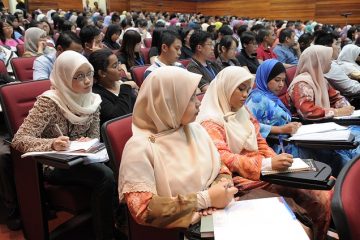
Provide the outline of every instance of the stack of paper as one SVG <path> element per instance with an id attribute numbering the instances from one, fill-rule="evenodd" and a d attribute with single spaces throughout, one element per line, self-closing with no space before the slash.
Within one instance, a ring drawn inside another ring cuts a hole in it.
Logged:
<path id="1" fill-rule="evenodd" d="M 300 224 L 296 219 L 294 214 L 282 198 L 265 198 L 261 199 L 248 200 L 235 202 L 231 204 L 223 210 L 218 210 L 213 213 L 214 234 L 216 240 L 233 240 L 237 239 L 268 240 L 304 240 L 309 238 Z"/>
<path id="2" fill-rule="evenodd" d="M 302 125 L 293 136 L 288 139 L 291 140 L 298 140 L 319 141 L 347 141 L 351 138 L 351 134 L 350 130 L 347 130 L 347 128 L 343 126 L 341 126 L 333 122 L 330 122 L 326 123 L 312 124 L 306 125 Z"/>

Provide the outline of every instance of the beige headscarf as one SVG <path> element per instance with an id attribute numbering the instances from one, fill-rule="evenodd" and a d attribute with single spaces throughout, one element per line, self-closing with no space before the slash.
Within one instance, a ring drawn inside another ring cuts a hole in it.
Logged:
<path id="1" fill-rule="evenodd" d="M 46 96 L 54 101 L 62 111 L 66 119 L 67 119 L 74 124 L 85 123 L 88 119 L 90 114 L 92 114 L 99 108 L 101 101 L 101 97 L 97 94 L 92 93 L 82 94 L 76 93 L 72 91 L 72 84 L 73 78 L 76 72 L 82 65 L 86 64 L 93 70 L 92 66 L 84 56 L 74 51 L 65 51 L 57 57 L 52 71 L 50 75 L 50 79 L 53 90 L 46 91 L 42 96 Z"/>
<path id="2" fill-rule="evenodd" d="M 24 35 L 25 41 L 25 51 L 26 51 L 31 54 L 31 55 L 36 56 L 38 55 L 37 50 L 38 52 L 38 43 L 41 37 L 46 37 L 47 34 L 46 33 L 44 30 L 37 27 L 31 27 L 25 31 L 25 37 Z"/>
<path id="3" fill-rule="evenodd" d="M 356 63 L 356 59 L 359 57 L 360 53 L 360 47 L 356 45 L 352 44 L 348 44 L 344 46 L 339 55 L 338 58 L 337 62 L 343 71 L 348 75 L 354 72 L 360 71 L 360 66 Z"/>
<path id="4" fill-rule="evenodd" d="M 189 103 L 191 97 L 195 91 L 202 76 L 178 67 L 170 66 L 164 66 L 153 71 L 144 82 L 138 95 L 133 114 L 133 135 L 126 144 L 123 154 L 119 174 L 119 195 L 121 201 L 125 193 L 134 192 L 150 192 L 160 196 L 173 197 L 179 194 L 187 194 L 197 192 L 208 188 L 220 171 L 220 156 L 214 144 L 204 129 L 196 122 L 184 126 L 180 125 L 182 117 Z"/>
<path id="5" fill-rule="evenodd" d="M 314 45 L 307 48 L 301 55 L 297 67 L 296 76 L 291 83 L 288 89 L 288 92 L 291 92 L 295 84 L 299 82 L 305 82 L 310 85 L 314 92 L 315 100 L 315 105 L 325 108 L 329 108 L 330 104 L 328 92 L 328 83 L 323 74 L 327 72 L 331 69 L 326 69 L 329 65 L 331 61 L 332 55 L 332 48 L 319 45 Z"/>
<path id="6" fill-rule="evenodd" d="M 214 122 L 224 127 L 226 134 L 227 143 L 233 153 L 239 153 L 244 149 L 251 151 L 256 151 L 258 148 L 255 128 L 250 119 L 250 115 L 245 106 L 241 107 L 237 112 L 232 112 L 230 104 L 230 99 L 233 93 L 238 86 L 247 80 L 251 80 L 251 87 L 254 82 L 254 77 L 245 68 L 234 66 L 229 66 L 220 71 L 214 80 L 210 84 L 205 94 L 200 107 L 200 112 L 196 120 L 200 123 L 209 120 Z"/>

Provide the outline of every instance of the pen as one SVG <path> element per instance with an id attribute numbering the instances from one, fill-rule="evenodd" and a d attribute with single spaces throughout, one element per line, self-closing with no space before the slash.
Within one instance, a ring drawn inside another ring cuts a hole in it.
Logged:
<path id="1" fill-rule="evenodd" d="M 63 134 L 58 124 L 55 124 L 55 126 L 57 130 L 61 137 L 62 135 L 63 137 Z"/>
<path id="2" fill-rule="evenodd" d="M 279 135 L 279 141 L 282 152 L 283 153 L 285 153 L 285 150 L 283 140 L 283 136 L 281 135 Z"/>

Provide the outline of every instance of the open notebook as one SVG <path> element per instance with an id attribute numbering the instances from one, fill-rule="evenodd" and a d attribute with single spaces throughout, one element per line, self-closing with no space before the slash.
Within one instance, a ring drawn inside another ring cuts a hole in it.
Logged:
<path id="1" fill-rule="evenodd" d="M 299 221 L 297 221 L 294 214 L 282 197 L 277 198 L 265 198 L 249 200 L 244 200 L 230 203 L 225 209 L 215 211 L 213 214 L 213 223 L 214 235 L 216 240 L 245 239 L 287 240 L 302 240 L 309 239 Z M 205 229 L 209 232 L 208 228 Z"/>
<path id="2" fill-rule="evenodd" d="M 70 144 L 69 149 L 65 151 L 56 151 L 36 152 L 28 152 L 20 156 L 23 158 L 25 157 L 32 156 L 45 155 L 50 153 L 53 154 L 65 155 L 82 156 L 92 156 L 106 148 L 104 144 L 99 142 L 99 139 L 96 138 L 89 141 L 83 142 L 75 141 L 71 141 Z"/>
<path id="3" fill-rule="evenodd" d="M 286 170 L 281 171 L 273 170 L 262 170 L 261 173 L 263 175 L 275 174 L 282 173 L 294 172 L 309 171 L 315 171 L 317 170 L 313 160 L 311 159 L 307 159 L 293 158 L 293 161 L 292 166 L 291 166 Z"/>

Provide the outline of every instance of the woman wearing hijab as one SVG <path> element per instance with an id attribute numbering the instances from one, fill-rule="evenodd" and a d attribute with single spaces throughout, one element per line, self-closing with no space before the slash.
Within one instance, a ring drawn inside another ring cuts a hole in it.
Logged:
<path id="1" fill-rule="evenodd" d="M 178 227 L 185 228 L 199 220 L 199 211 L 212 207 L 223 208 L 230 202 L 237 190 L 233 186 L 226 190 L 224 189 L 232 181 L 227 169 L 221 166 L 221 162 L 216 149 L 206 132 L 200 125 L 194 122 L 200 103 L 195 94 L 201 75 L 195 74 L 178 67 L 166 66 L 155 70 L 148 76 L 149 80 L 144 82 L 141 88 L 134 108 L 132 125 L 133 135 L 127 143 L 123 153 L 119 176 L 119 190 L 120 202 L 125 200 L 133 218 L 140 224 L 164 228 L 173 228 Z"/>
<path id="2" fill-rule="evenodd" d="M 25 31 L 25 38 L 24 42 L 25 46 L 25 51 L 22 57 L 28 57 L 39 56 L 47 52 L 51 49 L 47 45 L 47 36 L 46 32 L 42 29 L 35 27 L 31 27 Z"/>
<path id="3" fill-rule="evenodd" d="M 331 87 L 323 75 L 329 71 L 331 66 L 332 52 L 332 48 L 319 45 L 314 45 L 305 50 L 300 57 L 298 66 L 297 67 L 296 76 L 291 83 L 288 89 L 286 101 L 302 118 L 309 119 L 331 118 L 339 116 L 346 116 L 351 115 L 355 108 L 336 90 Z M 332 168 L 336 172 L 340 171 L 342 166 L 343 166 L 354 157 L 360 153 L 360 146 L 355 149 L 349 150 L 339 150 L 335 151 L 340 157 L 340 169 Z M 355 137 L 355 141 L 360 141 L 360 129 L 356 126 L 349 126 L 350 131 Z"/>
<path id="4" fill-rule="evenodd" d="M 260 188 L 266 191 L 279 194 L 283 196 L 292 198 L 295 202 L 306 210 L 313 223 L 314 236 L 318 239 L 325 239 L 330 220 L 330 191 L 322 191 L 298 189 L 284 187 L 260 181 L 260 174 L 261 170 L 283 170 L 291 166 L 292 160 L 292 155 L 285 153 L 277 155 L 267 144 L 264 138 L 260 135 L 259 128 L 259 124 L 252 114 L 248 111 L 244 105 L 247 95 L 253 84 L 253 76 L 248 71 L 241 67 L 229 66 L 222 70 L 211 83 L 206 93 L 205 93 L 197 120 L 206 129 L 219 151 L 222 162 L 236 175 L 233 179 L 235 186 L 241 191 L 246 191 Z"/>
<path id="5" fill-rule="evenodd" d="M 285 85 L 286 71 L 284 65 L 277 60 L 270 59 L 263 62 L 256 71 L 255 88 L 250 93 L 246 101 L 246 106 L 252 113 L 260 124 L 260 132 L 263 138 L 265 138 L 270 134 L 280 134 L 289 135 L 295 133 L 302 123 L 295 122 L 291 122 L 291 113 L 279 98 L 278 95 L 281 94 Z M 286 147 L 286 151 L 296 157 L 300 157 L 298 152 L 298 148 L 291 144 L 289 144 L 284 147 Z M 280 153 L 281 149 L 279 145 L 272 145 L 272 147 L 276 153 Z M 302 155 L 302 158 L 307 157 Z"/>
<path id="6" fill-rule="evenodd" d="M 360 64 L 360 47 L 353 44 L 349 44 L 345 46 L 344 46 L 341 51 L 338 57 L 337 62 L 346 75 L 347 75 L 351 78 L 356 80 L 360 80 L 360 67 L 359 62 Z"/>
<path id="7" fill-rule="evenodd" d="M 327 73 L 331 68 L 332 48 L 318 45 L 314 45 L 306 49 L 301 55 L 295 76 L 288 89 L 288 95 L 287 100 L 291 106 L 295 107 L 297 114 L 306 119 L 313 119 L 330 118 L 336 116 L 346 116 L 351 114 L 354 109 L 344 97 L 337 91 L 330 86 L 324 77 L 324 73 Z"/>
<path id="8" fill-rule="evenodd" d="M 70 141 L 75 140 L 87 141 L 88 139 L 99 138 L 99 116 L 101 99 L 99 95 L 92 93 L 93 75 L 93 68 L 86 58 L 77 52 L 71 51 L 64 51 L 55 61 L 53 70 L 50 76 L 52 90 L 48 90 L 38 97 L 33 107 L 15 135 L 12 143 L 12 147 L 21 152 L 42 151 L 61 151 L 65 150 L 69 147 Z M 45 172 L 45 176 L 48 181 L 55 184 L 68 185 L 79 185 L 90 189 L 92 195 L 91 202 L 93 224 L 97 239 L 113 239 L 113 207 L 115 191 L 115 184 L 112 170 L 102 163 L 93 163 L 86 165 L 78 165 L 74 166 L 69 169 L 49 169 Z"/>
<path id="9" fill-rule="evenodd" d="M 112 24 L 107 27 L 107 28 L 103 42 L 105 46 L 111 50 L 119 50 L 120 48 L 120 46 L 118 42 L 117 41 L 121 33 L 121 30 L 119 25 L 117 24 Z"/>

